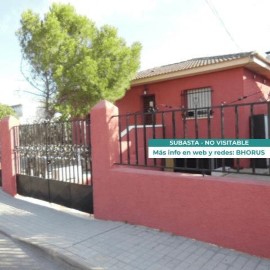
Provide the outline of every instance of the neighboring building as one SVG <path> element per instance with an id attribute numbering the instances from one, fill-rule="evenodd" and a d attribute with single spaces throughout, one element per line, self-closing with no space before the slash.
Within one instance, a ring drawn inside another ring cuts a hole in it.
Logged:
<path id="1" fill-rule="evenodd" d="M 35 123 L 40 121 L 41 115 L 40 110 L 39 112 L 38 107 L 39 103 L 33 99 L 21 99 L 22 104 L 12 105 L 11 106 L 15 111 L 18 119 L 19 119 L 20 124 L 30 124 Z"/>
<path id="2" fill-rule="evenodd" d="M 18 119 L 23 116 L 23 108 L 22 104 L 18 104 L 16 105 L 12 105 L 11 108 L 15 111 L 16 115 L 18 118 Z"/>
<path id="3" fill-rule="evenodd" d="M 139 72 L 131 84 L 131 88 L 127 91 L 125 96 L 116 102 L 119 109 L 120 114 L 127 114 L 138 113 L 137 117 L 129 116 L 128 125 L 138 125 L 143 123 L 149 125 L 156 130 L 154 136 L 161 136 L 165 138 L 268 138 L 270 105 L 265 101 L 270 101 L 270 60 L 256 52 L 247 52 L 234 54 L 199 58 L 189 60 L 169 65 L 154 68 Z M 249 162 L 245 160 L 237 163 L 238 167 L 247 167 Z M 227 161 L 226 165 L 237 166 L 234 160 Z M 122 122 L 122 130 L 126 128 L 127 123 Z M 265 167 L 267 160 L 257 166 Z M 149 115 L 143 115 L 139 112 L 149 112 Z M 162 132 L 158 131 L 158 127 L 162 127 Z M 220 163 L 213 166 L 219 167 Z M 250 104 L 245 106 L 239 104 Z M 134 137 L 131 133 L 130 138 Z M 154 110 L 155 114 L 151 114 Z"/>

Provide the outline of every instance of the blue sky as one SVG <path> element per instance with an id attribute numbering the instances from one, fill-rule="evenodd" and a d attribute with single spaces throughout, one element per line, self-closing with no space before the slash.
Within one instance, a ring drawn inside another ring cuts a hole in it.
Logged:
<path id="1" fill-rule="evenodd" d="M 80 14 L 88 16 L 99 25 L 109 24 L 118 28 L 119 33 L 129 44 L 135 41 L 141 42 L 143 46 L 141 58 L 141 69 L 144 69 L 177 62 L 196 57 L 215 55 L 255 50 L 261 52 L 270 51 L 270 0 L 264 0 L 138 0 L 134 1 L 120 0 L 63 0 L 55 2 L 71 3 Z M 0 102 L 9 104 L 24 103 L 29 110 L 33 102 L 32 97 L 19 95 L 17 90 L 31 90 L 30 86 L 24 81 L 20 73 L 21 54 L 18 42 L 14 32 L 19 28 L 20 15 L 26 8 L 42 14 L 46 13 L 53 0 L 13 0 L 1 1 L 0 12 L 0 40 L 1 48 L 0 52 L 1 62 L 0 69 L 1 89 Z"/>

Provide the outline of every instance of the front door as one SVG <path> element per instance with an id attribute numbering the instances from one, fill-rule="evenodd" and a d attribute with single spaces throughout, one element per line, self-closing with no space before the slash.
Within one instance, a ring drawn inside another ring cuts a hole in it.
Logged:
<path id="1" fill-rule="evenodd" d="M 145 95 L 141 98 L 143 98 L 143 104 L 144 120 L 144 124 L 148 125 L 156 123 L 155 122 L 155 117 L 154 113 L 155 105 L 155 95 Z"/>

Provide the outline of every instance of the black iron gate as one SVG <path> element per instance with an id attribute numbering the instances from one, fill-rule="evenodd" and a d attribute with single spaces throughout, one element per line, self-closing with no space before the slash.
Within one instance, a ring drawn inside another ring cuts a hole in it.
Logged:
<path id="1" fill-rule="evenodd" d="M 36 198 L 59 204 L 93 214 L 93 196 L 91 168 L 90 122 L 90 118 L 86 120 L 80 120 L 65 122 L 46 122 L 37 124 L 25 125 L 21 125 L 14 128 L 15 161 L 17 176 L 17 192 L 22 195 Z"/>

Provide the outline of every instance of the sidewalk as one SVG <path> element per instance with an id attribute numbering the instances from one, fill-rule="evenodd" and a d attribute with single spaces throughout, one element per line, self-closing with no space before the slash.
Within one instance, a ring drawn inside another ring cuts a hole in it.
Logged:
<path id="1" fill-rule="evenodd" d="M 18 240 L 37 246 L 51 255 L 56 256 L 73 265 L 75 269 L 91 269 L 100 270 L 104 269 L 115 270 L 142 270 L 146 269 L 157 270 L 185 269 L 194 270 L 270 270 L 270 260 L 264 259 L 205 243 L 144 227 L 117 222 L 96 220 L 88 214 L 84 214 L 58 207 L 59 209 L 31 203 L 18 197 L 14 198 L 6 194 L 0 189 L 0 231 Z"/>

